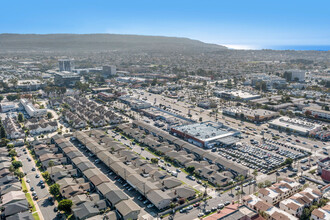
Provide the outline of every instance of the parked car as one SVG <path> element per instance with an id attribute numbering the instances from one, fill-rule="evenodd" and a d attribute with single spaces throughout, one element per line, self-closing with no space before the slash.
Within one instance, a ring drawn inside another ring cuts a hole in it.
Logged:
<path id="1" fill-rule="evenodd" d="M 201 212 L 201 213 L 198 214 L 198 217 L 201 217 L 205 215 L 205 214 Z"/>
<path id="2" fill-rule="evenodd" d="M 154 204 L 150 204 L 146 207 L 149 208 L 153 208 L 154 206 Z"/>
<path id="3" fill-rule="evenodd" d="M 200 206 L 200 205 L 199 201 L 198 203 L 196 203 L 192 206 L 196 207 Z"/>

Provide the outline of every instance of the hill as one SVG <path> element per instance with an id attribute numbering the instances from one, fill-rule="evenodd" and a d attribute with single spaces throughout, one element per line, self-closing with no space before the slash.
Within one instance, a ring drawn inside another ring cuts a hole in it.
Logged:
<path id="1" fill-rule="evenodd" d="M 121 51 L 127 51 L 136 52 L 140 51 L 151 52 L 207 52 L 227 49 L 226 47 L 218 45 L 203 43 L 203 42 L 186 38 L 171 37 L 153 36 L 130 35 L 108 34 L 47 34 L 43 35 L 37 34 L 0 34 L 0 51 L 5 52 L 24 52 L 28 51 L 43 52 L 91 52 L 114 51 L 114 50 Z"/>

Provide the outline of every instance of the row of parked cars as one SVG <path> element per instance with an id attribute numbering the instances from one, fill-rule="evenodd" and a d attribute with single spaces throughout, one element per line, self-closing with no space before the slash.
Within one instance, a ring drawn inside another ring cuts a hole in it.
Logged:
<path id="1" fill-rule="evenodd" d="M 262 151 L 259 149 L 252 146 L 246 145 L 241 145 L 241 146 L 229 148 L 223 148 L 219 154 L 220 155 L 230 160 L 234 161 L 252 169 L 257 170 L 263 173 L 266 173 L 272 169 L 276 166 L 274 161 L 272 161 L 275 157 L 270 160 L 267 159 L 271 158 L 271 155 L 264 155 Z M 270 164 L 271 162 L 274 163 L 274 164 Z"/>
<path id="2" fill-rule="evenodd" d="M 130 191 L 134 191 L 135 189 L 128 183 L 123 179 L 115 174 L 113 171 L 109 171 L 108 174 L 108 176 L 112 176 L 116 182 L 120 183 L 126 190 L 130 192 Z M 142 202 L 147 208 L 153 208 L 154 206 L 151 202 L 142 195 L 141 194 L 138 198 L 138 200 Z"/>
<path id="3" fill-rule="evenodd" d="M 275 146 L 281 147 L 280 146 L 290 149 L 289 150 L 297 151 L 296 152 L 298 153 L 293 153 L 294 156 L 295 154 L 297 158 L 291 158 L 294 159 L 299 159 L 299 157 L 303 157 L 308 155 L 308 151 L 305 150 L 298 147 L 287 144 L 282 142 L 276 141 L 269 139 L 265 138 L 265 143 L 268 144 Z"/>
<path id="4" fill-rule="evenodd" d="M 218 206 L 216 207 L 212 207 L 211 209 L 207 209 L 203 212 L 200 212 L 198 215 L 198 217 L 203 217 L 203 216 L 208 214 L 217 210 L 223 209 L 226 206 L 230 204 L 230 203 L 231 202 L 227 201 L 223 204 L 218 204 Z M 198 203 L 193 204 L 195 205 L 190 205 L 186 207 L 179 210 L 180 213 L 183 213 L 188 212 L 194 208 L 197 207 L 201 206 L 200 205 L 199 201 Z"/>

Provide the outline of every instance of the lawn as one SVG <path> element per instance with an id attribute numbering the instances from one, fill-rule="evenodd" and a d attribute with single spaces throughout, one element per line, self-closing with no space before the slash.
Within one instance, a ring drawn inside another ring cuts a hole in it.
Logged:
<path id="1" fill-rule="evenodd" d="M 22 179 L 22 190 L 25 191 L 25 189 L 27 193 L 28 189 L 29 188 L 27 188 L 25 180 Z"/>
<path id="2" fill-rule="evenodd" d="M 32 215 L 34 219 L 35 220 L 40 220 L 39 216 L 37 212 L 33 213 Z"/>
<path id="3" fill-rule="evenodd" d="M 33 200 L 30 194 L 31 193 L 26 193 L 25 195 L 28 202 L 31 206 L 32 208 L 32 212 L 35 212 L 36 210 L 35 206 L 34 205 Z"/>

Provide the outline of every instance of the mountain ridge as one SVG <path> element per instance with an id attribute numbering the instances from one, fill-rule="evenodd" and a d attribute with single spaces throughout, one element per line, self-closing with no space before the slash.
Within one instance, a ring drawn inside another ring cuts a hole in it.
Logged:
<path id="1" fill-rule="evenodd" d="M 0 50 L 7 51 L 52 51 L 56 52 L 63 51 L 81 52 L 83 51 L 90 52 L 115 51 L 147 51 L 156 52 L 160 51 L 167 52 L 206 52 L 222 50 L 226 50 L 226 47 L 220 45 L 205 43 L 200 41 L 187 38 L 159 36 L 136 35 L 116 34 L 103 34 L 101 33 L 91 34 L 26 34 L 4 33 L 0 35 Z"/>

